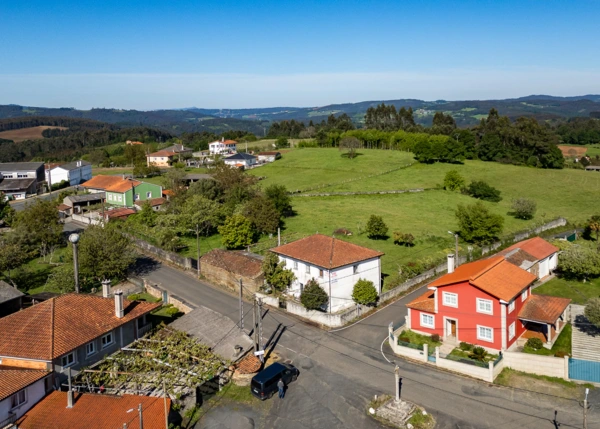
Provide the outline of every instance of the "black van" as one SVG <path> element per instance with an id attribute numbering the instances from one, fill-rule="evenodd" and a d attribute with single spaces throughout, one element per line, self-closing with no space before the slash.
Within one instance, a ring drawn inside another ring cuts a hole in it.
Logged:
<path id="1" fill-rule="evenodd" d="M 280 379 L 283 379 L 283 381 L 286 386 L 291 382 L 296 380 L 299 374 L 299 370 L 290 364 L 275 362 L 253 377 L 250 385 L 252 394 L 262 400 L 269 398 L 278 390 L 277 384 Z"/>

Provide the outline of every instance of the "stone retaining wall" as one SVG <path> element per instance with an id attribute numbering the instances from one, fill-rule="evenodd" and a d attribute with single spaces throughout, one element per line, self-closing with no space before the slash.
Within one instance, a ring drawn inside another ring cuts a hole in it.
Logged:
<path id="1" fill-rule="evenodd" d="M 176 307 L 182 312 L 186 314 L 190 312 L 197 307 L 190 303 L 189 303 L 183 299 L 171 294 L 167 291 L 159 286 L 150 284 L 148 281 L 144 281 L 145 285 L 145 291 L 156 298 L 160 298 L 164 303 L 164 292 L 166 292 L 167 297 L 166 304 L 171 304 Z"/>

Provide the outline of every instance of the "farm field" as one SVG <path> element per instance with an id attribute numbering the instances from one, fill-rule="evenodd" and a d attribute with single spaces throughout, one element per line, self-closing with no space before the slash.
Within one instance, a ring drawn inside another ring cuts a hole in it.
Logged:
<path id="1" fill-rule="evenodd" d="M 33 127 L 4 131 L 0 132 L 0 139 L 12 140 L 16 143 L 21 142 L 26 140 L 43 139 L 42 132 L 47 129 L 59 129 L 64 130 L 68 127 L 52 126 L 37 126 Z"/>

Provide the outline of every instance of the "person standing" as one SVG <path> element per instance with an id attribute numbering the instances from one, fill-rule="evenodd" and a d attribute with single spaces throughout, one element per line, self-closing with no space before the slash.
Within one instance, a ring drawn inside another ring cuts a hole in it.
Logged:
<path id="1" fill-rule="evenodd" d="M 285 390 L 284 392 L 285 385 L 283 381 L 283 379 L 280 379 L 277 384 L 279 392 L 279 398 L 282 399 L 284 398 Z"/>

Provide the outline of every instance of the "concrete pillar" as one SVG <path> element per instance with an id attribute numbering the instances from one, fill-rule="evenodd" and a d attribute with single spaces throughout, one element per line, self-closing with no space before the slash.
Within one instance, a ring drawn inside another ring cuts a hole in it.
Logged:
<path id="1" fill-rule="evenodd" d="M 569 357 L 568 355 L 564 357 L 564 377 L 562 377 L 566 380 L 569 380 Z"/>
<path id="2" fill-rule="evenodd" d="M 423 360 L 424 362 L 428 362 L 428 344 L 423 344 L 423 349 L 424 355 Z"/>
<path id="3" fill-rule="evenodd" d="M 494 370 L 494 363 L 493 361 L 489 361 L 488 363 L 489 373 L 489 377 L 488 382 L 493 383 L 494 379 L 494 374 L 493 376 Z"/>
<path id="4" fill-rule="evenodd" d="M 436 361 L 436 365 L 437 367 L 440 357 L 440 353 L 439 346 L 436 346 L 435 351 Z"/>
<path id="5" fill-rule="evenodd" d="M 551 326 L 550 324 L 546 324 L 547 330 L 547 344 L 551 345 L 552 343 L 552 335 Z"/>

